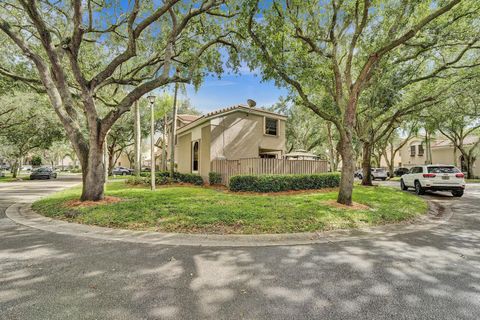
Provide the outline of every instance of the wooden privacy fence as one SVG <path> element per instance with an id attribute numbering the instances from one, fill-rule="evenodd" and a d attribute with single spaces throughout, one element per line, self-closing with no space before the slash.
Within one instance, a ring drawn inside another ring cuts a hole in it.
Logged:
<path id="1" fill-rule="evenodd" d="M 211 171 L 214 172 L 220 173 L 222 177 L 222 184 L 228 185 L 231 177 L 235 175 L 245 174 L 256 175 L 281 174 L 306 174 L 323 173 L 328 171 L 327 161 L 323 160 L 291 160 L 279 159 L 257 158 L 244 158 L 246 159 L 234 160 L 213 160 L 211 163 Z"/>

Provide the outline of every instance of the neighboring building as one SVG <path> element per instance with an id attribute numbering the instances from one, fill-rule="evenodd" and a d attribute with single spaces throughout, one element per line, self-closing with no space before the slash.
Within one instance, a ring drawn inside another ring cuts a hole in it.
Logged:
<path id="1" fill-rule="evenodd" d="M 260 109 L 239 105 L 209 113 L 203 116 L 179 115 L 175 152 L 175 162 L 180 173 L 197 173 L 206 179 L 210 170 L 211 161 L 217 159 L 237 160 L 243 158 L 281 158 L 285 152 L 285 138 L 286 116 Z"/>
<path id="2" fill-rule="evenodd" d="M 288 160 L 319 160 L 322 158 L 321 157 L 302 149 L 298 149 L 298 150 L 293 151 L 283 155 L 284 158 Z"/>
<path id="3" fill-rule="evenodd" d="M 442 136 L 438 137 L 431 138 L 431 157 L 432 155 L 431 163 L 436 164 L 442 164 L 455 165 L 463 171 L 466 171 L 462 155 L 459 150 L 454 151 L 453 143 L 448 139 Z M 419 136 L 410 139 L 400 151 L 401 161 L 401 166 L 406 167 L 410 167 L 427 163 L 427 151 L 425 145 L 425 137 Z M 468 150 L 478 141 L 479 137 L 475 136 L 467 136 L 464 141 L 464 147 Z M 480 156 L 474 164 L 473 173 L 476 176 L 480 176 Z"/>

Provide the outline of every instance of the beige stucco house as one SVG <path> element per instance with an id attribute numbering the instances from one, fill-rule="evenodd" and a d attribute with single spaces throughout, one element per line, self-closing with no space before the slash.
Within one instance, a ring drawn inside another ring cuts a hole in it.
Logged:
<path id="1" fill-rule="evenodd" d="M 179 115 L 178 125 L 175 149 L 175 162 L 180 173 L 197 173 L 207 180 L 212 160 L 221 159 L 235 160 L 245 158 L 281 158 L 285 152 L 286 139 L 285 137 L 286 117 L 282 115 L 264 110 L 241 105 L 235 106 L 212 112 L 200 117 L 184 115 Z"/>
<path id="2" fill-rule="evenodd" d="M 463 158 L 459 150 L 455 151 L 451 141 L 442 136 L 439 136 L 431 139 L 431 157 L 432 155 L 431 163 L 436 164 L 442 164 L 455 165 L 464 171 L 466 170 L 463 162 Z M 421 136 L 417 136 L 410 139 L 403 147 L 400 151 L 401 162 L 399 166 L 408 167 L 427 163 L 427 151 L 425 145 L 425 137 Z M 478 141 L 479 137 L 475 136 L 467 136 L 464 141 L 465 148 L 468 150 Z M 476 176 L 480 176 L 480 159 L 476 159 L 472 173 Z"/>

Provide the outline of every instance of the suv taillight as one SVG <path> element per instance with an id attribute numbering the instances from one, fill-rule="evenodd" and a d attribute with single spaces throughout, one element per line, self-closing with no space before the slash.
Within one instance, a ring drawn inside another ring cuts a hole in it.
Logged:
<path id="1" fill-rule="evenodd" d="M 464 178 L 464 174 L 462 173 L 457 173 L 455 176 L 458 178 Z"/>
<path id="2" fill-rule="evenodd" d="M 432 178 L 436 177 L 436 174 L 430 173 L 426 173 L 428 174 L 423 174 L 423 177 L 426 178 Z"/>

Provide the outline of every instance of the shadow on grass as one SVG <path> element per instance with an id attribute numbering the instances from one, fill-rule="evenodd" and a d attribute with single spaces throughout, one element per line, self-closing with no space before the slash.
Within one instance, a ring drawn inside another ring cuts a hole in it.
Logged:
<path id="1" fill-rule="evenodd" d="M 480 200 L 467 194 L 466 198 L 453 200 L 454 216 L 448 224 L 432 230 L 373 240 L 304 246 L 248 248 L 201 248 L 158 246 L 102 241 L 48 233 L 16 225 L 6 218 L 0 219 L 0 318 L 5 319 L 286 319 L 381 319 L 389 318 L 477 319 L 480 311 L 480 219 L 478 211 Z M 429 195 L 441 200 L 447 196 Z"/>

